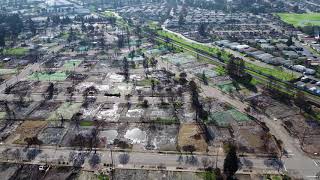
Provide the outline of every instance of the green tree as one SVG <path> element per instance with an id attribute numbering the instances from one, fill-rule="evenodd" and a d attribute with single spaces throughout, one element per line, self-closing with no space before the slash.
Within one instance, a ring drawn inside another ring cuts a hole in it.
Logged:
<path id="1" fill-rule="evenodd" d="M 0 47 L 5 47 L 5 31 L 1 26 L 0 29 Z"/>
<path id="2" fill-rule="evenodd" d="M 198 28 L 198 31 L 200 35 L 205 37 L 207 34 L 206 29 L 207 31 L 207 24 L 205 23 L 201 23 Z"/>
<path id="3" fill-rule="evenodd" d="M 70 28 L 69 31 L 67 40 L 69 43 L 75 40 L 75 34 L 73 28 Z"/>
<path id="4" fill-rule="evenodd" d="M 205 71 L 203 71 L 202 76 L 202 80 L 205 85 L 208 85 L 208 78 L 206 76 Z"/>
<path id="5" fill-rule="evenodd" d="M 123 72 L 126 83 L 127 82 L 129 81 L 129 63 L 126 57 L 124 57 L 123 62 Z"/>
<path id="6" fill-rule="evenodd" d="M 29 28 L 33 36 L 35 35 L 37 30 L 36 29 L 35 25 L 31 18 L 26 22 L 28 22 Z"/>
<path id="7" fill-rule="evenodd" d="M 228 61 L 226 69 L 228 74 L 231 76 L 233 76 L 235 73 L 236 68 L 236 64 L 234 58 L 232 58 Z"/>
<path id="8" fill-rule="evenodd" d="M 218 59 L 220 60 L 222 56 L 222 55 L 221 51 L 218 51 L 217 54 L 216 54 Z"/>
<path id="9" fill-rule="evenodd" d="M 118 35 L 117 38 L 118 36 L 117 47 L 119 48 L 123 48 L 124 46 L 124 44 L 125 40 L 123 35 Z"/>
<path id="10" fill-rule="evenodd" d="M 226 157 L 224 161 L 224 172 L 227 176 L 228 179 L 233 179 L 233 177 L 236 172 L 239 168 L 239 160 L 237 156 L 236 147 L 234 145 L 230 145 L 229 148 L 229 150 Z"/>
<path id="11" fill-rule="evenodd" d="M 151 86 L 152 94 L 152 98 L 154 96 L 155 86 L 155 80 L 153 79 L 151 79 Z"/>
<path id="12" fill-rule="evenodd" d="M 179 26 L 181 26 L 185 24 L 185 19 L 183 14 L 181 14 L 180 13 L 178 22 Z"/>
<path id="13" fill-rule="evenodd" d="M 290 36 L 287 41 L 286 44 L 287 46 L 291 46 L 294 45 L 293 39 L 292 38 L 294 37 Z"/>
<path id="14" fill-rule="evenodd" d="M 238 67 L 237 65 L 238 75 L 240 77 L 244 77 L 246 75 L 245 68 L 245 63 L 243 59 L 239 59 L 238 57 L 238 65 L 237 63 Z"/>
<path id="15" fill-rule="evenodd" d="M 54 94 L 54 85 L 51 81 L 50 83 L 47 90 L 48 94 L 47 99 L 50 99 L 48 100 L 52 99 L 52 98 Z"/>
<path id="16" fill-rule="evenodd" d="M 306 100 L 304 93 L 302 91 L 298 91 L 295 96 L 295 97 L 294 101 L 296 105 L 300 108 L 300 114 L 302 110 L 306 110 L 305 111 L 310 109 L 311 108 L 309 103 Z"/>

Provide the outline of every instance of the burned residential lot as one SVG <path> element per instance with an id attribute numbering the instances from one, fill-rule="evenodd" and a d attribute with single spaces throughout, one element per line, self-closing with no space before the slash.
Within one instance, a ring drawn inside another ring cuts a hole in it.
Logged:
<path id="1" fill-rule="evenodd" d="M 29 7 L 22 5 L 28 15 L 21 15 L 23 23 L 28 23 L 16 37 L 5 38 L 6 46 L 1 53 L 0 80 L 0 173 L 3 179 L 200 179 L 228 177 L 227 172 L 224 168 L 225 160 L 234 149 L 236 153 L 237 173 L 233 176 L 239 179 L 274 179 L 287 177 L 302 178 L 314 174 L 314 170 L 320 163 L 314 159 L 319 156 L 319 123 L 307 111 L 318 113 L 320 109 L 314 103 L 307 109 L 302 107 L 304 96 L 300 96 L 300 103 L 286 96 L 279 98 L 279 93 L 272 90 L 273 82 L 266 83 L 255 76 L 250 77 L 244 67 L 239 67 L 243 61 L 229 53 L 228 47 L 245 47 L 239 43 L 252 42 L 251 46 L 258 45 L 254 51 L 269 50 L 280 55 L 288 50 L 295 56 L 295 47 L 288 47 L 276 52 L 276 45 L 284 45 L 290 34 L 282 33 L 283 24 L 270 14 L 257 14 L 249 12 L 230 13 L 219 9 L 213 11 L 189 6 L 181 25 L 179 14 L 184 12 L 184 7 L 160 1 L 150 3 L 130 5 L 121 5 L 114 1 L 103 4 L 97 8 L 92 7 L 90 2 L 59 2 L 53 5 L 40 3 Z M 205 57 L 197 51 L 189 50 L 194 46 L 221 55 Z M 210 38 L 200 35 L 199 28 L 205 23 Z M 221 56 L 225 60 L 235 58 L 234 70 L 228 66 L 232 63 L 221 60 Z M 296 167 L 297 162 L 306 163 L 305 167 Z M 41 7 L 39 11 L 29 10 L 34 6 Z M 167 34 L 167 38 L 159 37 L 160 32 Z M 18 10 L 14 4 L 9 10 Z M 254 62 L 255 68 L 262 64 Z M 37 29 L 34 33 L 32 22 Z M 253 58 L 260 53 L 249 56 Z M 182 38 L 179 34 L 191 39 Z M 200 44 L 192 40 L 204 42 Z M 6 6 L 12 6 L 7 1 Z M 176 39 L 176 43 L 170 38 Z"/>
<path id="2" fill-rule="evenodd" d="M 69 46 L 59 44 L 64 47 L 42 63 L 36 63 L 26 66 L 27 70 L 22 70 L 24 75 L 12 75 L 12 83 L 3 86 L 2 92 L 6 99 L 1 101 L 1 142 L 11 146 L 34 148 L 28 150 L 9 148 L 4 149 L 3 159 L 9 161 L 16 161 L 23 159 L 28 162 L 38 161 L 43 163 L 48 162 L 55 164 L 81 166 L 86 168 L 93 158 L 98 157 L 96 164 L 88 167 L 99 169 L 105 168 L 112 162 L 102 153 L 82 153 L 75 150 L 109 150 L 130 152 L 146 152 L 195 153 L 224 154 L 224 147 L 233 142 L 238 146 L 241 153 L 246 154 L 262 154 L 274 156 L 279 153 L 275 138 L 268 136 L 269 132 L 253 118 L 231 106 L 226 102 L 213 98 L 199 97 L 199 101 L 205 104 L 204 109 L 209 112 L 208 120 L 199 123 L 197 113 L 192 102 L 191 88 L 189 84 L 189 78 L 199 77 L 204 72 L 210 79 L 210 88 L 218 88 L 226 94 L 230 93 L 239 96 L 232 85 L 232 80 L 215 65 L 199 62 L 195 57 L 183 52 L 173 52 L 157 46 L 142 39 L 141 48 L 127 46 L 114 49 L 105 50 L 102 45 L 90 44 L 84 47 L 82 43 Z M 90 38 L 96 39 L 108 37 L 115 37 L 105 42 L 108 47 L 117 47 L 119 37 L 115 29 L 110 26 L 106 32 L 94 31 Z M 63 155 L 54 155 L 47 152 L 40 147 L 74 149 Z M 195 169 L 199 164 L 193 158 L 180 166 L 187 168 L 191 166 Z M 85 33 L 76 28 L 71 31 L 77 32 L 80 42 Z M 23 171 L 23 167 L 18 166 L 17 171 Z M 245 96 L 256 93 L 247 91 Z M 64 37 L 60 36 L 56 41 L 62 41 Z M 134 34 L 127 37 L 137 39 Z M 98 23 L 96 27 L 106 26 Z M 50 169 L 46 176 L 50 176 Z M 199 93 L 203 93 L 199 88 Z"/>

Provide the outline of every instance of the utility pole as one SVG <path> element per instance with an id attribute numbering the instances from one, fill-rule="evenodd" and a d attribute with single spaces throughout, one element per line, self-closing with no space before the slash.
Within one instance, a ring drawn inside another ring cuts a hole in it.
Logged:
<path id="1" fill-rule="evenodd" d="M 113 154 L 112 149 L 112 144 L 110 147 L 111 156 L 111 160 L 112 168 L 114 168 Z"/>
<path id="2" fill-rule="evenodd" d="M 217 168 L 218 162 L 218 158 L 220 146 L 219 144 L 219 147 L 217 151 L 216 158 L 216 170 Z"/>
<path id="3" fill-rule="evenodd" d="M 113 170 L 114 172 L 114 165 L 113 156 L 112 149 L 112 145 L 110 146 L 111 158 L 111 165 L 112 169 L 111 167 L 111 173 L 112 179 L 114 179 L 113 174 L 114 176 Z"/>

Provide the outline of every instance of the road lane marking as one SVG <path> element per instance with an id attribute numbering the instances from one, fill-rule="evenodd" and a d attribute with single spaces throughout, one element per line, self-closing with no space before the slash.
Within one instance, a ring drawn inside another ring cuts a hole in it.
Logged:
<path id="1" fill-rule="evenodd" d="M 313 159 L 314 164 L 318 167 L 319 167 L 319 163 L 318 165 L 319 162 L 318 162 L 314 160 Z"/>

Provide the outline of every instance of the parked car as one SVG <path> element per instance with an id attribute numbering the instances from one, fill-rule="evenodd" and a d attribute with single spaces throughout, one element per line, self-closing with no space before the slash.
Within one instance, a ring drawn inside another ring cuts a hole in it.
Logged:
<path id="1" fill-rule="evenodd" d="M 43 171 L 47 170 L 48 167 L 45 165 L 40 165 L 39 167 L 39 171 Z"/>
<path id="2" fill-rule="evenodd" d="M 317 81 L 313 79 L 311 79 L 310 83 L 313 84 L 317 83 Z"/>
<path id="3" fill-rule="evenodd" d="M 312 79 L 310 79 L 306 76 L 305 76 L 301 78 L 301 81 L 306 83 L 310 81 Z"/>

